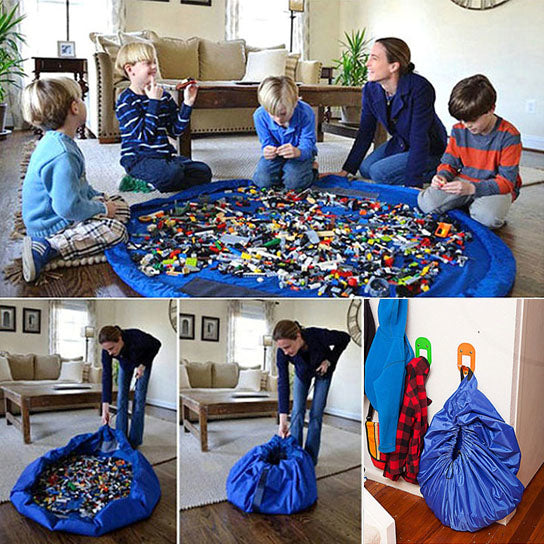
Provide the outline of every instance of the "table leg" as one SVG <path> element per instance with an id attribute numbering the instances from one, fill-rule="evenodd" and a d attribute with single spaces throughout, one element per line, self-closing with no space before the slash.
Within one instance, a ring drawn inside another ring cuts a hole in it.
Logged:
<path id="1" fill-rule="evenodd" d="M 12 421 L 11 423 L 9 416 L 8 418 L 8 414 L 11 414 L 11 401 L 6 397 L 8 396 L 4 396 L 4 402 L 5 414 L 6 424 L 8 425 L 12 425 Z"/>
<path id="2" fill-rule="evenodd" d="M 27 444 L 31 443 L 30 432 L 29 403 L 28 399 L 23 399 L 21 405 L 21 415 L 24 443 Z"/>
<path id="3" fill-rule="evenodd" d="M 191 126 L 190 121 L 185 130 L 178 139 L 177 150 L 179 154 L 190 159 L 192 158 L 191 143 Z"/>
<path id="4" fill-rule="evenodd" d="M 183 428 L 184 432 L 190 432 L 189 428 L 187 427 L 186 422 L 189 422 L 190 412 L 188 408 L 185 404 L 182 404 L 182 416 Z"/>
<path id="5" fill-rule="evenodd" d="M 207 423 L 207 414 L 205 409 L 201 408 L 199 412 L 199 427 L 200 431 L 201 451 L 204 452 L 208 451 L 208 446 Z"/>
<path id="6" fill-rule="evenodd" d="M 323 142 L 324 138 L 323 125 L 324 118 L 324 114 L 325 110 L 323 106 L 319 106 L 318 108 L 317 127 L 317 142 Z"/>

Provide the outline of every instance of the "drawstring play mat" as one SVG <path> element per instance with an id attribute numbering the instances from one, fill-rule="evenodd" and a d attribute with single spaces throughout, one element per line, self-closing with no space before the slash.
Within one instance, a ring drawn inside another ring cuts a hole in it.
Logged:
<path id="1" fill-rule="evenodd" d="M 521 455 L 514 429 L 504 421 L 488 399 L 477 389 L 477 381 L 470 370 L 455 392 L 446 402 L 443 409 L 435 415 L 425 436 L 418 477 L 422 494 L 430 508 L 443 524 L 459 531 L 476 531 L 505 517 L 515 509 L 521 500 L 524 488 L 516 476 L 520 465 Z"/>
<path id="2" fill-rule="evenodd" d="M 51 530 L 57 530 L 92 536 L 99 536 L 150 516 L 160 497 L 160 485 L 152 467 L 142 454 L 132 449 L 122 432 L 114 430 L 107 425 L 100 428 L 98 432 L 75 436 L 66 446 L 51 451 L 34 461 L 24 470 L 11 492 L 11 500 L 19 512 Z"/>
<path id="3" fill-rule="evenodd" d="M 227 499 L 237 507 L 246 512 L 258 512 L 266 514 L 290 514 L 309 508 L 317 499 L 317 486 L 314 466 L 310 455 L 298 445 L 292 436 L 285 438 L 275 435 L 270 441 L 252 449 L 233 466 L 228 476 L 226 485 Z"/>

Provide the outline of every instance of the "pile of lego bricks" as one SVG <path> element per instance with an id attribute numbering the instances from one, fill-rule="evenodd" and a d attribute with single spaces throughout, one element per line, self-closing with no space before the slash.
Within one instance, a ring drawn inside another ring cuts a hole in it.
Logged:
<path id="1" fill-rule="evenodd" d="M 73 515 L 85 518 L 92 518 L 112 501 L 126 497 L 130 494 L 132 478 L 132 468 L 131 464 L 120 458 L 72 454 L 46 467 L 32 489 L 32 495 L 35 503 L 59 517 L 66 517 Z"/>
<path id="2" fill-rule="evenodd" d="M 300 193 L 259 190 L 253 187 L 240 187 L 212 196 L 206 194 L 184 201 L 173 201 L 168 208 L 138 217 L 139 227 L 132 232 L 128 248 L 132 260 L 146 276 L 186 276 L 207 268 L 235 278 L 253 278 L 260 283 L 266 278 L 277 278 L 279 288 L 301 291 L 311 290 L 322 296 L 413 296 L 428 291 L 443 264 L 463 267 L 466 261 L 465 245 L 471 238 L 471 232 L 461 230 L 455 219 L 429 216 L 406 204 L 390 204 L 371 197 L 358 197 L 308 190 Z"/>

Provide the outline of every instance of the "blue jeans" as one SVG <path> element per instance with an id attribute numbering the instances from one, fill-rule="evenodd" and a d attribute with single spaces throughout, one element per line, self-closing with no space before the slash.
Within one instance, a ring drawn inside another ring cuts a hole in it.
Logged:
<path id="1" fill-rule="evenodd" d="M 310 412 L 310 417 L 306 440 L 305 449 L 310 455 L 315 465 L 317 465 L 319 452 L 323 414 L 332 377 L 331 375 L 326 377 L 316 377 L 314 381 L 315 382 L 312 402 Z M 293 408 L 291 416 L 291 434 L 302 448 L 303 442 L 303 436 L 304 418 L 306 410 L 306 403 L 310 387 L 310 384 L 305 384 L 295 375 L 294 379 L 293 394 Z"/>
<path id="2" fill-rule="evenodd" d="M 405 181 L 405 173 L 408 160 L 409 152 L 404 152 L 388 156 L 385 155 L 386 142 L 376 149 L 363 160 L 359 170 L 362 176 L 367 179 L 370 179 L 378 183 L 396 185 L 403 185 Z M 424 183 L 429 183 L 434 175 L 441 160 L 441 156 L 429 156 L 427 162 L 423 176 Z"/>
<path id="3" fill-rule="evenodd" d="M 305 160 L 291 159 L 286 159 L 279 157 L 269 160 L 261 157 L 253 177 L 254 183 L 261 188 L 269 188 L 275 185 L 284 185 L 287 190 L 303 190 L 309 187 L 317 178 L 317 171 L 312 168 L 313 158 Z"/>
<path id="4" fill-rule="evenodd" d="M 211 182 L 212 174 L 210 167 L 206 164 L 202 162 L 197 162 L 182 156 L 176 156 L 171 158 L 142 157 L 133 164 L 127 167 L 127 173 L 136 178 L 141 179 L 151 184 L 158 190 L 162 192 L 174 192 L 189 188 L 193 186 Z"/>
<path id="5" fill-rule="evenodd" d="M 117 409 L 116 428 L 124 433 L 133 448 L 137 448 L 142 443 L 143 435 L 146 397 L 151 368 L 146 366 L 143 375 L 136 382 L 134 400 L 132 406 L 132 418 L 129 435 L 127 434 L 128 426 L 128 405 L 130 385 L 134 371 L 125 371 L 120 365 L 119 367 Z"/>

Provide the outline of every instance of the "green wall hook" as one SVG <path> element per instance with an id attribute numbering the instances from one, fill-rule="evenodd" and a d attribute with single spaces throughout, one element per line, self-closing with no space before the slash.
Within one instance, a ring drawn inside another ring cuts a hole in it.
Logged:
<path id="1" fill-rule="evenodd" d="M 420 350 L 426 350 L 426 358 L 430 366 L 432 361 L 431 342 L 425 337 L 418 337 L 415 342 L 415 353 L 416 357 L 420 357 Z"/>

